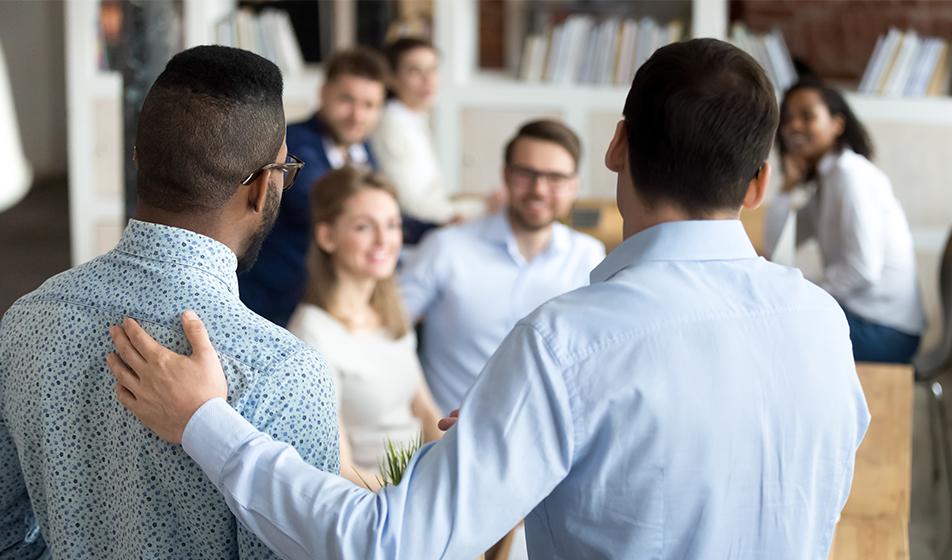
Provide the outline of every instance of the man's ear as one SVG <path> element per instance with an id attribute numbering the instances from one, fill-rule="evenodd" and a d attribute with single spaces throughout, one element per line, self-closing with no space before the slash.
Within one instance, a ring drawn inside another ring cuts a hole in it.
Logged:
<path id="1" fill-rule="evenodd" d="M 259 175 L 251 184 L 247 185 L 248 193 L 248 206 L 255 212 L 260 213 L 264 210 L 268 194 L 271 170 L 264 170 Z"/>
<path id="2" fill-rule="evenodd" d="M 624 120 L 620 120 L 617 124 L 609 146 L 605 155 L 605 165 L 612 172 L 619 173 L 626 167 L 628 156 L 628 149 L 627 126 Z"/>
<path id="3" fill-rule="evenodd" d="M 742 207 L 748 209 L 754 209 L 760 206 L 764 201 L 769 183 L 772 170 L 769 162 L 765 161 L 759 169 L 757 173 L 751 180 L 748 186 L 743 202 Z"/>

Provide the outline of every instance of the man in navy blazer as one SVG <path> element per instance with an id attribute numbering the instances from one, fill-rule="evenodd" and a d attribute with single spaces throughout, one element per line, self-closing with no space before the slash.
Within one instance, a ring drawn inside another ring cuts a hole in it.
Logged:
<path id="1" fill-rule="evenodd" d="M 284 193 L 278 217 L 271 232 L 263 243 L 255 267 L 238 277 L 241 300 L 256 313 L 281 326 L 285 326 L 304 293 L 308 275 L 306 260 L 312 236 L 309 203 L 310 189 L 314 182 L 329 171 L 347 165 L 377 167 L 367 139 L 377 124 L 385 97 L 386 63 L 380 55 L 370 49 L 358 48 L 337 52 L 327 61 L 324 84 L 320 91 L 320 107 L 316 114 L 306 121 L 290 125 L 287 129 L 287 149 L 306 163 L 295 182 L 297 186 Z"/>

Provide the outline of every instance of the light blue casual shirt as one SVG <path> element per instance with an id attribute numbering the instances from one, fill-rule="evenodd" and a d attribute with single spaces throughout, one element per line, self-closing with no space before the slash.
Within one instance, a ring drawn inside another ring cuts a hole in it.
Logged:
<path id="1" fill-rule="evenodd" d="M 188 347 L 180 327 L 179 313 L 192 308 L 203 318 L 221 359 L 229 385 L 229 400 L 246 419 L 276 438 L 293 443 L 305 459 L 319 469 L 338 472 L 338 438 L 334 389 L 320 357 L 292 335 L 250 311 L 238 299 L 235 255 L 227 246 L 195 232 L 132 220 L 116 248 L 100 258 L 56 276 L 12 306 L 0 324 L 0 559 L 36 558 L 47 544 L 52 557 L 106 560 L 272 558 L 275 554 L 239 525 L 216 490 L 180 447 L 162 442 L 116 401 L 113 381 L 103 358 L 113 347 L 106 329 L 131 315 L 164 344 L 185 352 Z"/>
<path id="2" fill-rule="evenodd" d="M 847 322 L 835 300 L 793 270 L 758 259 L 738 220 L 665 223 L 641 232 L 620 245 L 592 274 L 592 285 L 553 299 L 519 322 L 490 361 L 463 402 L 458 424 L 415 456 L 399 485 L 374 494 L 306 465 L 292 447 L 258 432 L 221 400 L 208 401 L 187 424 L 183 443 L 244 523 L 287 558 L 473 559 L 524 517 L 530 557 L 547 559 L 648 558 L 826 559 L 837 519 L 849 493 L 856 451 L 870 419 L 852 359 Z"/>
<path id="3" fill-rule="evenodd" d="M 605 256 L 604 246 L 594 238 L 557 223 L 553 224 L 552 237 L 547 248 L 528 262 L 521 254 L 506 214 L 502 212 L 458 226 L 442 228 L 426 238 L 400 273 L 401 291 L 408 314 L 414 320 L 424 317 L 421 350 L 421 360 L 430 390 L 444 414 L 458 407 L 490 357 L 516 323 L 545 301 L 587 284 L 592 270 Z"/>

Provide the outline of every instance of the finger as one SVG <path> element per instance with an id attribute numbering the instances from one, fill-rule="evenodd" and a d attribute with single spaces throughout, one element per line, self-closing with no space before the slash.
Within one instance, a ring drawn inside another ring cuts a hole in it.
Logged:
<path id="1" fill-rule="evenodd" d="M 136 404 L 136 399 L 133 393 L 123 386 L 117 383 L 115 389 L 117 400 L 126 408 L 132 410 L 132 407 Z"/>
<path id="2" fill-rule="evenodd" d="M 203 323 L 196 313 L 191 310 L 187 310 L 182 315 L 181 319 L 184 332 L 192 348 L 192 355 L 199 357 L 210 353 L 214 354 L 215 350 L 211 343 L 206 329 Z"/>
<path id="3" fill-rule="evenodd" d="M 452 427 L 458 422 L 457 418 L 447 417 L 439 420 L 438 424 L 438 428 L 444 432 L 448 430 Z"/>
<path id="4" fill-rule="evenodd" d="M 145 360 L 133 345 L 126 332 L 122 327 L 113 326 L 108 330 L 119 356 L 127 365 L 133 369 L 139 369 L 145 365 Z"/>
<path id="5" fill-rule="evenodd" d="M 106 354 L 107 365 L 114 378 L 120 383 L 132 390 L 138 390 L 140 380 L 137 374 L 125 364 L 117 354 L 113 353 Z"/>
<path id="6" fill-rule="evenodd" d="M 126 317 L 122 325 L 122 329 L 125 333 L 133 346 L 147 363 L 154 363 L 160 354 L 168 351 L 158 343 L 132 318 Z M 126 361 L 132 368 L 138 371 L 139 369 L 136 364 Z"/>

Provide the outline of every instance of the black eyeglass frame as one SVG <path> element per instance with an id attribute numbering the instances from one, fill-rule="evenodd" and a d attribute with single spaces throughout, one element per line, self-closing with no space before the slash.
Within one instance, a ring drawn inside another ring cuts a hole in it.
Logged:
<path id="1" fill-rule="evenodd" d="M 292 187 L 300 170 L 304 167 L 305 162 L 293 154 L 288 153 L 287 157 L 293 160 L 292 162 L 266 164 L 247 176 L 240 184 L 243 185 L 249 185 L 259 177 L 262 172 L 274 169 L 281 171 L 285 175 L 284 179 L 283 190 L 286 191 Z"/>

